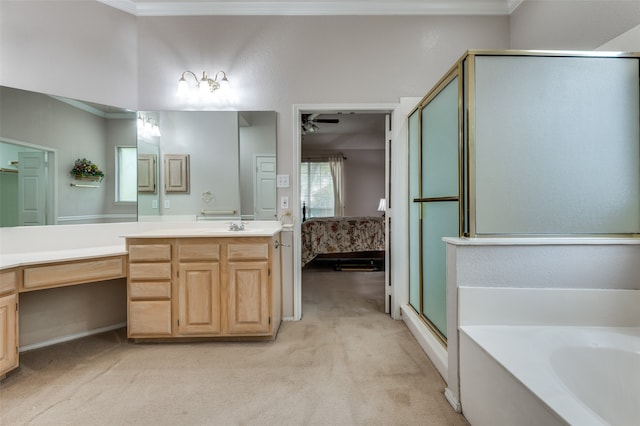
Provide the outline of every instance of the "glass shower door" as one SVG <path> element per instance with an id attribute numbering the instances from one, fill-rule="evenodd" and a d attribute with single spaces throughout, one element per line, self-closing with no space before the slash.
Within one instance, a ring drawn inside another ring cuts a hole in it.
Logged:
<path id="1" fill-rule="evenodd" d="M 409 169 L 410 175 L 409 189 L 412 202 L 410 210 L 410 303 L 444 342 L 447 337 L 446 262 L 446 247 L 442 237 L 456 237 L 460 236 L 459 201 L 459 76 L 455 72 L 450 79 L 443 84 L 442 89 L 413 115 L 420 114 L 419 120 L 412 115 L 409 119 L 410 151 Z"/>
<path id="2" fill-rule="evenodd" d="M 408 164 L 409 170 L 409 265 L 409 302 L 416 312 L 421 312 L 421 280 L 420 273 L 421 269 L 420 254 L 420 205 L 412 201 L 420 197 L 420 138 L 419 129 L 420 110 L 417 110 L 409 116 L 409 160 Z"/>

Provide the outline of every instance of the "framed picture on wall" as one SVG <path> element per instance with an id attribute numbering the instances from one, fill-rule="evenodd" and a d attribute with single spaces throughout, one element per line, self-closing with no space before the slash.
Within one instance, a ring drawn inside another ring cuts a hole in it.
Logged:
<path id="1" fill-rule="evenodd" d="M 190 189 L 189 180 L 189 154 L 164 154 L 164 173 L 165 193 L 189 193 Z"/>

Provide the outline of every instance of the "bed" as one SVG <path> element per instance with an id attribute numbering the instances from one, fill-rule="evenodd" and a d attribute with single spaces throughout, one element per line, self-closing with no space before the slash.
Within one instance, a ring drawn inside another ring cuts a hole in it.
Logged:
<path id="1" fill-rule="evenodd" d="M 384 252 L 385 238 L 384 217 L 329 217 L 308 219 L 301 224 L 302 244 L 302 266 L 306 265 L 318 256 L 329 256 L 337 258 L 344 257 L 348 258 L 357 257 L 358 253 Z"/>

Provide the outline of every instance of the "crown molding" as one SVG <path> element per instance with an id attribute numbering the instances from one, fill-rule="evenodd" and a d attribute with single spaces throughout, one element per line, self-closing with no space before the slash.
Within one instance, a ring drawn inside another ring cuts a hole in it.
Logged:
<path id="1" fill-rule="evenodd" d="M 430 0 L 418 2 L 409 0 L 389 1 L 367 1 L 363 0 L 345 1 L 275 1 L 262 2 L 254 1 L 147 1 L 125 0 L 97 0 L 100 2 L 136 16 L 178 16 L 245 15 L 283 15 L 302 16 L 325 15 L 509 15 L 525 0 L 488 0 L 484 1 L 472 0 Z"/>

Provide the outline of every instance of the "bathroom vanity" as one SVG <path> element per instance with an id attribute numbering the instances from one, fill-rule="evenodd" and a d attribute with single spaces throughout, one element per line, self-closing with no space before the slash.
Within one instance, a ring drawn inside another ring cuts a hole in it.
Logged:
<path id="1" fill-rule="evenodd" d="M 24 293 L 126 278 L 126 255 L 120 247 L 106 247 L 96 247 L 92 249 L 47 251 L 16 254 L 12 256 L 4 256 L 0 265 L 0 379 L 8 372 L 19 366 L 19 296 Z"/>
<path id="2" fill-rule="evenodd" d="M 74 225 L 72 234 L 67 226 L 0 228 L 3 243 L 0 258 L 0 378 L 19 366 L 19 351 L 24 349 L 20 336 L 43 322 L 19 321 L 20 297 L 48 291 L 47 304 L 66 303 L 54 294 L 67 288 L 88 285 L 127 286 L 126 296 L 121 299 L 122 306 L 112 304 L 119 298 L 103 302 L 124 314 L 126 302 L 128 337 L 133 341 L 149 341 L 217 339 L 238 340 L 267 340 L 275 338 L 282 318 L 282 297 L 280 239 L 282 224 L 274 221 L 253 221 L 247 226 L 230 228 L 227 221 L 187 221 L 183 222 L 148 222 Z M 93 321 L 93 330 L 66 329 L 66 334 L 28 348 L 41 347 L 122 326 L 126 323 L 100 324 L 84 310 L 76 312 L 77 322 Z"/>
<path id="3" fill-rule="evenodd" d="M 279 230 L 249 231 L 177 229 L 150 232 L 146 234 L 127 236 L 126 244 L 129 255 L 129 271 L 127 283 L 128 336 L 135 341 L 176 339 L 213 338 L 271 339 L 275 337 L 282 319 L 280 269 Z"/>

